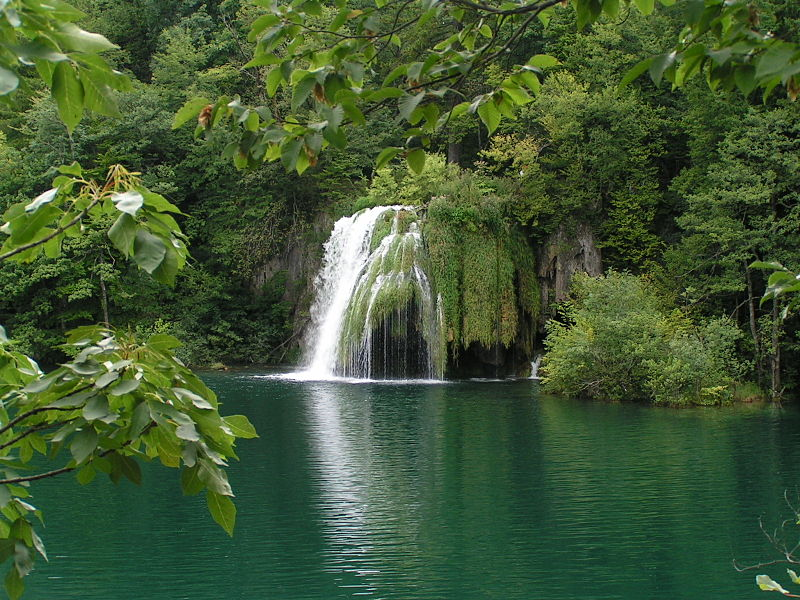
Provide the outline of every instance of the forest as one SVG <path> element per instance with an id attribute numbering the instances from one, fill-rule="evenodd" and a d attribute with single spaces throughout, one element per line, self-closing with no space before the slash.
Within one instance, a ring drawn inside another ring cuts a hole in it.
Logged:
<path id="1" fill-rule="evenodd" d="M 568 262 L 566 247 L 588 240 L 596 256 L 562 268 L 609 274 L 606 286 L 619 288 L 621 308 L 639 293 L 653 298 L 650 317 L 684 333 L 642 352 L 673 380 L 649 382 L 649 387 L 693 386 L 711 390 L 737 380 L 741 397 L 790 395 L 797 384 L 797 318 L 778 301 L 760 302 L 769 272 L 749 267 L 755 261 L 776 261 L 790 267 L 798 264 L 798 106 L 785 93 L 713 89 L 699 75 L 677 87 L 642 76 L 621 88 L 623 76 L 643 60 L 671 48 L 683 25 L 682 7 L 659 7 L 647 17 L 630 6 L 579 30 L 575 10 L 555 8 L 546 24 L 539 20 L 523 29 L 517 43 L 479 73 L 469 73 L 463 84 L 465 97 L 500 86 L 513 66 L 532 56 L 548 56 L 539 92 L 489 134 L 484 118 L 461 113 L 425 140 L 430 159 L 422 175 L 394 160 L 375 170 L 379 151 L 397 146 L 405 134 L 392 111 L 380 104 L 350 131 L 346 148 L 329 147 L 302 176 L 274 161 L 241 171 L 229 131 L 217 126 L 196 141 L 190 127 L 172 128 L 175 113 L 194 98 L 237 97 L 243 106 L 259 103 L 278 115 L 297 108 L 292 90 L 269 81 L 270 66 L 245 67 L 258 52 L 247 35 L 264 10 L 243 1 L 82 1 L 75 4 L 88 15 L 80 25 L 104 35 L 119 47 L 103 55 L 133 82 L 119 97 L 120 119 L 89 113 L 71 133 L 56 118 L 57 105 L 34 77 L 17 95 L 17 106 L 0 114 L 0 199 L 6 205 L 36 196 L 53 178 L 52 166 L 75 162 L 94 175 L 117 163 L 142 174 L 143 183 L 178 206 L 193 258 L 172 287 L 162 285 L 124 261 L 99 224 L 80 237 L 66 241 L 61 257 L 5 266 L 0 272 L 0 317 L 19 349 L 50 365 L 62 361 L 64 332 L 82 324 L 107 322 L 140 335 L 171 334 L 182 340 L 181 359 L 196 366 L 264 364 L 298 361 L 302 330 L 307 324 L 314 267 L 332 221 L 365 206 L 390 203 L 422 204 L 443 224 L 471 222 L 480 229 L 502 223 L 504 239 L 523 237 L 541 261 Z M 557 338 L 578 308 L 561 282 L 529 307 L 528 346 Z M 378 79 L 431 44 L 450 24 L 406 30 L 402 46 L 391 45 L 376 67 Z M 788 0 L 758 2 L 759 25 L 786 39 L 797 39 L 800 9 Z M 576 358 L 553 352 L 549 369 L 554 390 L 614 398 L 614 390 L 563 380 Z M 454 316 L 456 346 L 503 336 L 484 323 L 463 334 L 464 314 Z M 702 369 L 687 358 L 706 346 L 710 356 Z M 706 383 L 688 381 L 699 369 L 709 372 Z M 448 209 L 430 199 L 459 197 Z M 584 346 L 586 357 L 599 350 Z"/>
<path id="2" fill-rule="evenodd" d="M 5 589 L 18 598 L 35 552 L 47 557 L 30 520 L 40 512 L 25 501 L 29 482 L 72 472 L 85 485 L 100 472 L 139 483 L 141 459 L 180 469 L 184 494 L 204 492 L 212 518 L 232 535 L 236 513 L 225 469 L 237 439 L 258 437 L 247 416 L 220 416 L 215 393 L 191 370 L 299 364 L 313 339 L 324 247 L 341 218 L 378 214 L 367 239 L 373 262 L 346 310 L 343 357 L 355 366 L 368 337 L 378 345 L 403 337 L 414 352 L 427 345 L 425 377 L 529 377 L 541 361 L 542 389 L 560 396 L 681 406 L 792 399 L 800 386 L 800 331 L 796 314 L 800 258 L 800 108 L 800 7 L 794 1 L 636 0 L 513 3 L 359 2 L 306 0 L 283 5 L 265 0 L 76 0 L 72 4 L 0 1 L 0 202 L 4 215 L 0 269 L 0 451 L 6 462 L 0 482 L 0 559 L 14 558 Z M 61 468 L 25 476 L 36 453 L 63 462 Z M 782 591 L 767 577 L 761 589 Z M 430 325 L 407 325 L 409 315 Z M 390 204 L 391 213 L 368 212 Z M 385 278 L 401 283 L 379 289 Z"/>

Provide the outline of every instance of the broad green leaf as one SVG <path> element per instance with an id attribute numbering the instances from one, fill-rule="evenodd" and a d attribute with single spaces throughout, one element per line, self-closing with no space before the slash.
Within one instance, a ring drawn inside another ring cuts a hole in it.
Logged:
<path id="1" fill-rule="evenodd" d="M 547 68 L 556 66 L 562 64 L 556 58 L 548 55 L 543 55 L 539 54 L 532 57 L 527 61 L 527 65 L 539 68 Z"/>
<path id="2" fill-rule="evenodd" d="M 620 89 L 625 87 L 644 73 L 649 69 L 653 58 L 648 58 L 638 63 L 627 72 L 622 79 L 619 85 Z"/>
<path id="3" fill-rule="evenodd" d="M 43 205 L 52 202 L 58 192 L 58 188 L 52 188 L 36 197 L 32 202 L 25 206 L 25 212 L 33 212 Z"/>
<path id="4" fill-rule="evenodd" d="M 180 425 L 176 428 L 175 433 L 177 437 L 184 440 L 189 441 L 195 442 L 200 441 L 200 436 L 195 427 L 193 423 L 185 423 Z"/>
<path id="5" fill-rule="evenodd" d="M 300 107 L 308 98 L 312 90 L 316 84 L 316 78 L 312 76 L 307 76 L 298 83 L 294 85 L 291 103 L 292 110 L 297 111 Z"/>
<path id="6" fill-rule="evenodd" d="M 118 118 L 122 117 L 116 102 L 113 91 L 102 75 L 94 70 L 82 70 L 80 76 L 84 93 L 84 104 L 86 108 L 98 114 Z"/>
<path id="7" fill-rule="evenodd" d="M 97 446 L 98 438 L 97 432 L 91 426 L 85 425 L 82 429 L 75 434 L 70 445 L 70 451 L 77 464 L 81 463 L 90 456 Z"/>
<path id="8" fill-rule="evenodd" d="M 744 96 L 748 96 L 755 88 L 757 84 L 755 76 L 755 68 L 751 65 L 740 65 L 734 72 L 734 78 L 737 86 Z"/>
<path id="9" fill-rule="evenodd" d="M 41 239 L 47 231 L 43 229 L 48 225 L 51 225 L 58 215 L 62 214 L 60 210 L 51 204 L 45 204 L 34 212 L 29 213 L 25 213 L 13 219 L 9 222 L 11 233 L 11 243 L 21 245 L 32 241 L 35 239 Z"/>
<path id="10" fill-rule="evenodd" d="M 0 95 L 5 95 L 10 93 L 17 89 L 19 82 L 18 76 L 13 72 L 1 66 L 0 67 Z"/>
<path id="11" fill-rule="evenodd" d="M 173 387 L 172 390 L 179 398 L 190 401 L 197 408 L 205 410 L 212 410 L 216 407 L 207 400 L 201 396 L 187 389 L 179 387 Z"/>
<path id="12" fill-rule="evenodd" d="M 59 62 L 54 68 L 52 83 L 52 94 L 56 101 L 59 115 L 71 134 L 80 121 L 82 116 L 84 100 L 84 94 L 83 87 L 72 64 L 68 62 Z"/>
<path id="13" fill-rule="evenodd" d="M 137 389 L 142 381 L 135 379 L 124 379 L 109 389 L 108 393 L 109 393 L 113 396 L 120 396 L 131 392 Z"/>
<path id="14" fill-rule="evenodd" d="M 172 125 L 172 129 L 177 129 L 190 120 L 196 118 L 204 107 L 213 103 L 204 97 L 197 97 L 189 100 L 179 109 L 174 118 Z"/>
<path id="15" fill-rule="evenodd" d="M 86 485 L 92 481 L 93 481 L 96 475 L 96 470 L 90 463 L 77 472 L 76 477 L 77 481 L 82 485 Z"/>
<path id="16" fill-rule="evenodd" d="M 403 150 L 401 147 L 389 147 L 383 149 L 379 154 L 376 160 L 376 169 L 380 169 L 382 168 L 395 157 Z"/>
<path id="17" fill-rule="evenodd" d="M 207 493 L 207 504 L 213 519 L 232 537 L 236 518 L 236 507 L 229 497 L 221 495 L 209 490 Z"/>
<path id="18" fill-rule="evenodd" d="M 125 256 L 129 256 L 132 254 L 137 232 L 137 222 L 128 214 L 123 212 L 108 231 L 107 235 L 117 249 Z"/>
<path id="19" fill-rule="evenodd" d="M 239 438 L 248 439 L 257 438 L 258 435 L 255 429 L 246 416 L 242 415 L 232 415 L 223 417 L 224 421 L 234 435 Z"/>
<path id="20" fill-rule="evenodd" d="M 778 270 L 785 270 L 785 267 L 781 263 L 773 261 L 774 262 L 755 261 L 749 265 L 749 268 L 759 269 Z"/>
<path id="21" fill-rule="evenodd" d="M 135 236 L 133 257 L 138 266 L 147 272 L 152 273 L 162 262 L 166 254 L 166 248 L 163 240 L 159 237 L 143 229 L 138 229 Z"/>
<path id="22" fill-rule="evenodd" d="M 490 135 L 495 131 L 501 120 L 501 115 L 493 100 L 490 100 L 478 106 L 477 111 L 481 120 L 486 126 Z"/>
<path id="23" fill-rule="evenodd" d="M 5 578 L 5 590 L 10 600 L 18 600 L 22 595 L 24 591 L 24 583 L 17 570 L 13 565 L 9 570 Z"/>
<path id="24" fill-rule="evenodd" d="M 152 348 L 159 351 L 164 352 L 181 346 L 181 342 L 175 337 L 165 334 L 156 334 L 149 337 L 147 341 L 147 345 Z"/>
<path id="25" fill-rule="evenodd" d="M 270 97 L 274 96 L 279 86 L 284 80 L 282 72 L 280 67 L 274 67 L 269 73 L 266 79 L 266 89 Z"/>
<path id="26" fill-rule="evenodd" d="M 142 194 L 134 190 L 129 190 L 122 193 L 114 193 L 111 197 L 112 201 L 118 210 L 134 217 L 141 207 L 144 201 Z"/>
<path id="27" fill-rule="evenodd" d="M 200 492 L 206 486 L 199 477 L 199 468 L 196 464 L 195 466 L 184 468 L 181 474 L 181 484 L 183 495 L 194 495 Z"/>
<path id="28" fill-rule="evenodd" d="M 418 148 L 409 152 L 406 157 L 408 165 L 414 173 L 421 174 L 424 169 L 426 158 L 426 153 L 422 148 Z"/>
<path id="29" fill-rule="evenodd" d="M 676 52 L 671 52 L 652 57 L 649 66 L 649 73 L 654 83 L 658 86 L 662 79 L 664 72 L 673 65 L 676 57 Z"/>
<path id="30" fill-rule="evenodd" d="M 99 420 L 109 415 L 109 407 L 108 400 L 103 396 L 95 396 L 88 401 L 82 412 L 83 417 L 88 421 Z"/>
<path id="31" fill-rule="evenodd" d="M 643 14 L 648 15 L 653 12 L 654 8 L 655 8 L 655 4 L 654 0 L 633 0 L 633 2 L 637 7 Z"/>
<path id="32" fill-rule="evenodd" d="M 776 591 L 782 594 L 788 594 L 790 593 L 779 584 L 773 580 L 769 576 L 761 574 L 756 576 L 756 583 L 761 590 L 768 591 Z"/>
<path id="33" fill-rule="evenodd" d="M 400 117 L 408 122 L 412 113 L 418 106 L 425 96 L 425 92 L 423 91 L 416 94 L 407 94 L 398 100 L 398 109 Z"/>
<path id="34" fill-rule="evenodd" d="M 112 43 L 102 35 L 86 31 L 71 23 L 57 23 L 56 28 L 57 32 L 54 37 L 67 49 L 87 53 L 95 53 L 118 48 L 118 46 Z"/>
<path id="35" fill-rule="evenodd" d="M 793 63 L 792 60 L 797 51 L 794 45 L 778 41 L 775 41 L 761 56 L 757 63 L 755 76 L 759 81 L 773 77 L 786 78 L 787 73 L 796 73 L 800 68 L 800 63 Z"/>

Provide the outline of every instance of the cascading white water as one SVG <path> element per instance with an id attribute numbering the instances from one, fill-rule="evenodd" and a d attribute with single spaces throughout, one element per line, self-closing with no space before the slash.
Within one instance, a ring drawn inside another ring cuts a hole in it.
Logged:
<path id="1" fill-rule="evenodd" d="M 337 376 L 364 378 L 405 378 L 407 373 L 413 377 L 443 378 L 444 346 L 441 337 L 442 310 L 423 267 L 425 252 L 413 207 L 384 206 L 367 209 L 338 221 L 327 243 L 322 268 L 315 281 L 316 297 L 311 309 L 312 324 L 306 342 L 307 371 L 303 375 L 311 379 L 325 379 Z"/>
<path id="2" fill-rule="evenodd" d="M 530 379 L 539 380 L 538 372 L 539 368 L 542 359 L 542 355 L 537 354 L 534 359 L 531 363 L 531 372 Z"/>

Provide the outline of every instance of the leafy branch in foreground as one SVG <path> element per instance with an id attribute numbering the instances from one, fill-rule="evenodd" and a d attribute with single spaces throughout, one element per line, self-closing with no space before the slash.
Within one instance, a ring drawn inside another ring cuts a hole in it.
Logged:
<path id="1" fill-rule="evenodd" d="M 471 75 L 503 60 L 537 19 L 546 25 L 557 6 L 565 3 L 554 0 L 479 2 L 468 0 L 423 0 L 352 2 L 336 0 L 334 5 L 316 0 L 297 0 L 288 4 L 272 0 L 255 0 L 266 12 L 252 23 L 249 40 L 255 43 L 255 55 L 246 67 L 269 68 L 265 78 L 266 91 L 272 98 L 284 87 L 291 109 L 280 115 L 265 106 L 245 107 L 236 99 L 221 97 L 215 103 L 201 97 L 190 100 L 176 116 L 175 128 L 197 116 L 196 136 L 224 125 L 236 138 L 224 151 L 241 168 L 280 159 L 286 168 L 301 173 L 316 162 L 321 151 L 329 145 L 339 148 L 347 146 L 346 125 L 364 126 L 367 114 L 382 108 L 392 109 L 404 129 L 405 145 L 384 148 L 377 157 L 378 168 L 400 154 L 417 173 L 424 167 L 425 150 L 435 135 L 464 113 L 476 113 L 491 135 L 504 118 L 513 118 L 515 108 L 527 103 L 539 92 L 543 70 L 559 64 L 549 55 L 534 55 L 524 64 L 508 66 L 499 87 L 484 93 L 469 96 L 464 90 Z M 713 89 L 738 89 L 746 95 L 762 88 L 765 98 L 781 84 L 793 100 L 800 91 L 800 47 L 762 29 L 757 9 L 746 0 L 659 0 L 660 4 L 682 9 L 685 27 L 671 51 L 639 62 L 621 81 L 626 85 L 647 71 L 657 85 L 664 79 L 679 87 L 694 75 L 704 74 Z M 647 15 L 655 9 L 655 0 L 573 0 L 579 29 L 605 17 L 618 19 L 621 6 L 634 7 Z M 411 61 L 400 57 L 390 70 L 385 67 L 388 58 L 414 39 L 426 40 L 426 49 Z"/>
<path id="2" fill-rule="evenodd" d="M 9 597 L 18 598 L 23 590 L 23 578 L 31 571 L 35 552 L 46 558 L 43 542 L 34 531 L 31 516 L 41 517 L 41 512 L 27 501 L 31 482 L 72 472 L 81 484 L 89 483 L 98 472 L 107 473 L 115 483 L 124 477 L 138 484 L 142 478 L 137 460 L 159 459 L 165 466 L 182 469 L 181 482 L 184 493 L 193 494 L 206 490 L 208 508 L 214 520 L 232 535 L 236 512 L 225 470 L 228 458 L 235 458 L 235 439 L 256 437 L 255 431 L 245 416 L 220 417 L 216 395 L 171 353 L 180 341 L 168 335 L 153 335 L 143 344 L 128 334 L 118 334 L 106 326 L 87 326 L 70 331 L 64 350 L 75 358 L 49 373 L 43 373 L 33 359 L 16 351 L 0 326 L 0 561 L 14 559 L 5 581 Z M 143 186 L 137 175 L 116 164 L 102 183 L 89 178 L 78 164 L 60 167 L 52 188 L 30 201 L 14 204 L 6 210 L 0 231 L 5 237 L 0 248 L 0 260 L 32 261 L 42 254 L 56 258 L 66 237 L 81 235 L 82 228 L 93 222 L 112 223 L 107 234 L 116 249 L 158 280 L 171 284 L 187 257 L 185 238 L 173 216 L 180 209 Z M 52 465 L 41 471 L 30 467 L 45 463 Z M 37 452 L 48 460 L 32 461 Z"/>
<path id="3" fill-rule="evenodd" d="M 236 512 L 224 467 L 230 457 L 235 458 L 234 445 L 236 438 L 256 438 L 255 430 L 244 415 L 221 417 L 215 394 L 171 353 L 180 342 L 168 335 L 153 335 L 145 344 L 101 326 L 86 326 L 71 331 L 65 348 L 77 353 L 73 360 L 45 375 L 31 358 L 9 349 L 9 341 L 0 327 L 0 532 L 0 560 L 14 559 L 5 581 L 9 597 L 18 598 L 23 590 L 22 578 L 31 571 L 35 552 L 47 559 L 43 543 L 34 530 L 32 516 L 42 519 L 42 513 L 28 502 L 30 482 L 75 471 L 77 482 L 87 485 L 98 472 L 107 474 L 115 483 L 124 477 L 137 484 L 142 480 L 138 461 L 158 458 L 164 466 L 181 469 L 181 484 L 185 495 L 205 491 L 210 515 L 232 536 Z M 33 459 L 37 453 L 58 466 L 41 471 L 37 467 L 46 461 Z"/>
<path id="4" fill-rule="evenodd" d="M 71 133 L 81 120 L 84 109 L 108 116 L 121 117 L 112 90 L 125 90 L 131 87 L 127 77 L 111 68 L 99 53 L 118 47 L 103 36 L 83 30 L 74 23 L 86 14 L 61 0 L 0 0 L 0 90 L 0 102 L 13 107 L 13 95 L 26 81 L 22 74 L 27 67 L 34 66 L 40 78 L 50 88 L 57 105 L 60 118 Z"/>

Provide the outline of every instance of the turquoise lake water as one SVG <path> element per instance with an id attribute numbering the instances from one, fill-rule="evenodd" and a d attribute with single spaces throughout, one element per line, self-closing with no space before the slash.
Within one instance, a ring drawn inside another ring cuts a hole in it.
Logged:
<path id="1" fill-rule="evenodd" d="M 65 480 L 43 482 L 34 488 L 34 503 L 45 511 L 47 526 L 42 533 L 50 556 L 28 579 L 28 599 L 371 599 L 642 600 L 773 598 L 754 588 L 754 572 L 736 573 L 731 559 L 754 562 L 775 557 L 758 529 L 759 516 L 771 528 L 790 515 L 783 493 L 795 498 L 800 480 L 800 411 L 759 406 L 680 410 L 575 401 L 541 396 L 534 381 L 422 384 L 293 382 L 241 373 L 207 374 L 206 379 L 224 403 L 224 414 L 247 413 L 262 437 L 239 442 L 240 461 L 230 467 L 230 480 L 237 494 L 237 532 L 232 540 L 211 521 L 202 497 L 182 497 L 176 472 L 153 465 L 145 470 L 145 486 L 115 485 L 99 479 L 84 488 Z M 790 586 L 781 567 L 762 570 Z"/>

